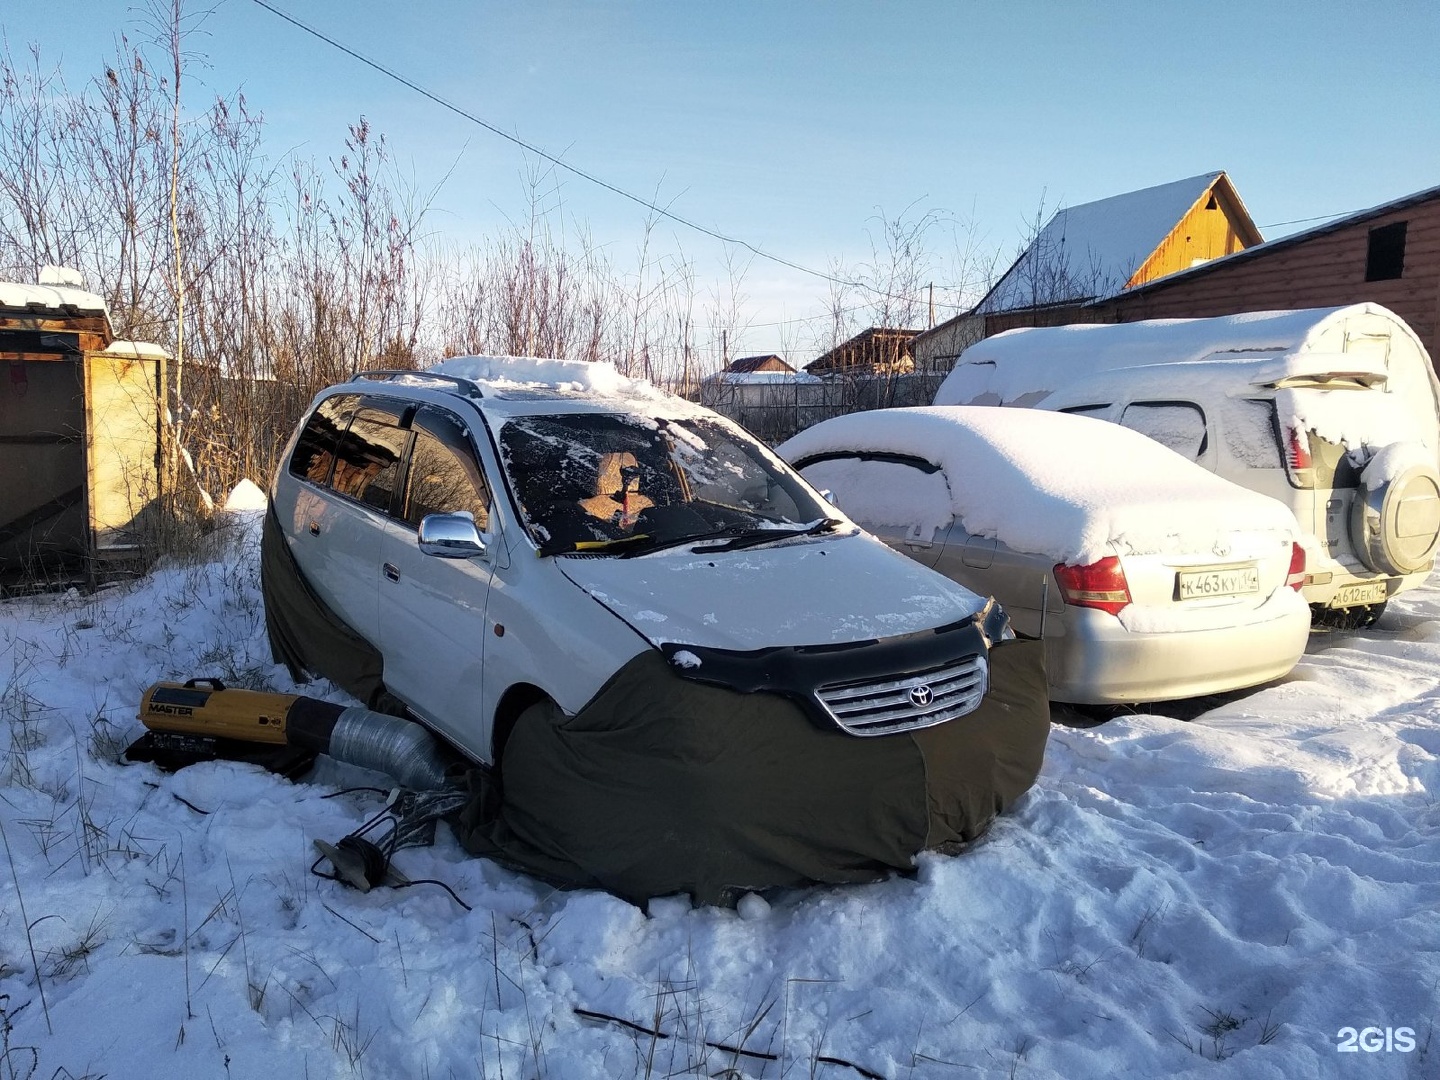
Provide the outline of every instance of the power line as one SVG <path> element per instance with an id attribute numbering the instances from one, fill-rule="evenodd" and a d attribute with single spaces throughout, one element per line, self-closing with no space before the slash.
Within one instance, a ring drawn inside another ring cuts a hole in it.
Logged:
<path id="1" fill-rule="evenodd" d="M 844 278 L 814 269 L 770 253 L 743 239 L 726 235 L 676 214 L 647 199 L 629 192 L 559 158 L 541 148 L 507 132 L 294 17 L 264 0 L 253 0 L 256 4 L 278 17 L 459 116 L 572 174 L 676 223 L 725 243 L 743 248 L 758 257 L 825 281 L 897 300 L 909 298 L 887 293 L 863 282 Z"/>
<path id="2" fill-rule="evenodd" d="M 1340 213 L 1323 215 L 1257 226 L 1260 229 L 1267 229 L 1280 227 L 1288 225 L 1299 224 L 1348 216 L 1356 211 L 1347 211 Z"/>

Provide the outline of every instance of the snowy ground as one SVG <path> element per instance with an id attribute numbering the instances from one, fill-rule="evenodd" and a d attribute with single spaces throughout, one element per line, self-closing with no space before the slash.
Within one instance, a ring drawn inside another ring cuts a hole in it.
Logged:
<path id="1" fill-rule="evenodd" d="M 475 909 L 467 913 L 435 886 L 359 893 L 309 875 L 313 839 L 337 840 L 380 808 L 377 794 L 325 795 L 367 779 L 329 762 L 299 785 L 238 765 L 203 765 L 171 776 L 113 761 L 133 735 L 140 690 L 157 679 L 217 674 L 240 685 L 293 689 L 265 647 L 252 521 L 233 552 L 199 567 L 163 570 L 132 589 L 0 604 L 0 1079 L 211 1077 L 610 1077 L 692 1075 L 753 1078 L 1211 1076 L 1258 1078 L 1440 1076 L 1440 576 L 1397 601 L 1376 631 L 1318 636 L 1291 679 L 1184 721 L 1139 714 L 1089 728 L 1056 727 L 1039 786 L 970 853 L 923 859 L 916 876 L 861 888 L 819 889 L 742 902 L 738 913 L 658 901 L 649 916 L 603 893 L 561 893 L 463 854 L 446 833 L 435 847 L 402 851 L 396 862 L 409 876 L 444 879 Z M 1340 1051 L 1343 1028 L 1381 1028 Z M 635 1027 L 580 1016 L 580 1009 L 624 1019 Z"/>

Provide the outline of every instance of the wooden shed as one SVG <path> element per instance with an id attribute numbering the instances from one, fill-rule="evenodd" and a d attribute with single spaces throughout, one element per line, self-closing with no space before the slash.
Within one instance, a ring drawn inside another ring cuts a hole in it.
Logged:
<path id="1" fill-rule="evenodd" d="M 162 435 L 167 353 L 154 344 L 114 341 L 106 303 L 98 296 L 70 286 L 0 283 L 0 474 L 0 585 L 96 581 L 141 567 L 148 561 L 162 493 Z"/>

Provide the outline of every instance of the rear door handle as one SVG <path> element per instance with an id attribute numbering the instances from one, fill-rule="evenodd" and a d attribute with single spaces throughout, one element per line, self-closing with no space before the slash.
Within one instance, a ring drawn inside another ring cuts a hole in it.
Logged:
<path id="1" fill-rule="evenodd" d="M 387 562 L 383 564 L 383 571 L 386 578 L 393 582 L 399 582 L 401 574 L 398 567 L 391 563 Z"/>
<path id="2" fill-rule="evenodd" d="M 318 536 L 321 530 L 318 521 L 310 521 L 308 527 L 309 533 L 313 536 Z"/>

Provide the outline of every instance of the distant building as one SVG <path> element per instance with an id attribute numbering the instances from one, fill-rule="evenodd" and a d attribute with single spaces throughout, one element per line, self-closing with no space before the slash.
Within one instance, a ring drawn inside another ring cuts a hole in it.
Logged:
<path id="1" fill-rule="evenodd" d="M 844 375 L 851 376 L 883 376 L 907 374 L 915 370 L 913 343 L 920 331 L 908 329 L 871 327 L 825 353 L 805 367 L 805 371 L 816 376 Z"/>
<path id="2" fill-rule="evenodd" d="M 777 355 L 738 358 L 726 368 L 702 380 L 698 394 L 698 402 L 731 418 L 761 438 L 773 442 L 782 441 L 800 428 L 825 417 L 826 387 L 820 378 L 794 369 Z"/>
<path id="3" fill-rule="evenodd" d="M 744 357 L 736 359 L 727 366 L 723 371 L 733 373 L 780 372 L 795 372 L 794 368 L 784 361 L 780 356 L 773 354 L 768 355 Z"/>

